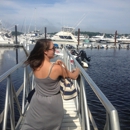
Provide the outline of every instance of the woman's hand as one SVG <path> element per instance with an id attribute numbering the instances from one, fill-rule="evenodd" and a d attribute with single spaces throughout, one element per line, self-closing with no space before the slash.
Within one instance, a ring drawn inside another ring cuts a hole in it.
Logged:
<path id="1" fill-rule="evenodd" d="M 71 71 L 72 73 L 76 71 L 76 69 L 75 69 Z"/>
<path id="2" fill-rule="evenodd" d="M 70 78 L 76 80 L 74 79 L 78 79 L 77 78 L 80 73 L 80 69 L 79 68 L 75 68 L 75 69 L 70 72 L 69 71 L 69 76 Z"/>
<path id="3" fill-rule="evenodd" d="M 59 64 L 64 63 L 60 60 L 58 60 L 54 63 Z"/>

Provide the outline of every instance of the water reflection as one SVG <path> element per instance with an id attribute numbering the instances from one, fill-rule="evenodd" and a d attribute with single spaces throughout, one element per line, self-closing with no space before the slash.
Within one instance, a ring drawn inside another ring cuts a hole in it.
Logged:
<path id="1" fill-rule="evenodd" d="M 18 48 L 16 46 L 16 64 L 18 64 Z"/>
<path id="2" fill-rule="evenodd" d="M 2 48 L 4 47 L 0 48 L 0 75 L 2 75 L 4 73 L 19 62 L 25 59 L 26 57 L 25 53 L 24 52 L 23 48 Z"/>

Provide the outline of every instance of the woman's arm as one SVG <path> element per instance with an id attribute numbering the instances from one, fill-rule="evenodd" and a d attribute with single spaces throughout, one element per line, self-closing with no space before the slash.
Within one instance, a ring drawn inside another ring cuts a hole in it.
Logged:
<path id="1" fill-rule="evenodd" d="M 76 80 L 80 72 L 79 68 L 77 68 L 71 72 L 68 70 L 62 61 L 58 60 L 57 62 L 56 60 L 56 65 L 58 65 L 57 68 L 58 66 L 57 70 L 60 76 L 65 77 L 63 78 L 68 77 L 75 80 L 75 78 Z"/>
<path id="2" fill-rule="evenodd" d="M 79 68 L 77 68 L 71 72 L 68 70 L 68 77 L 75 80 L 76 79 L 77 79 L 80 72 Z"/>

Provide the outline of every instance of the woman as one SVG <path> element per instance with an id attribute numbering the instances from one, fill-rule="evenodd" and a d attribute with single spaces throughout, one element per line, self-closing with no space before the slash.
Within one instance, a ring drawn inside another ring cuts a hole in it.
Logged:
<path id="1" fill-rule="evenodd" d="M 59 60 L 55 63 L 51 63 L 50 60 L 54 57 L 55 49 L 54 45 L 50 39 L 41 39 L 37 41 L 37 42 L 30 54 L 30 55 L 25 63 L 28 65 L 29 64 L 33 71 L 34 75 L 34 79 L 36 84 L 35 91 L 36 91 L 33 96 L 31 100 L 29 108 L 26 115 L 25 121 L 23 125 L 22 130 L 59 130 L 61 125 L 64 113 L 62 100 L 60 92 L 60 86 L 59 82 L 60 80 L 60 76 L 63 76 L 62 68 L 59 64 Z M 75 71 L 71 72 L 67 70 L 68 76 L 69 77 L 73 79 L 77 78 L 79 74 L 79 70 L 78 67 Z"/>

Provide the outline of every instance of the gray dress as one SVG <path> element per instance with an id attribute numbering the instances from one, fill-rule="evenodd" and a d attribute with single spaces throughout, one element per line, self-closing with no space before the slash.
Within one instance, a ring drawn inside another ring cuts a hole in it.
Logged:
<path id="1" fill-rule="evenodd" d="M 28 109 L 24 123 L 22 127 L 22 130 L 59 130 L 61 125 L 64 113 L 63 108 L 63 104 L 60 92 L 60 88 L 59 79 L 55 80 L 51 79 L 49 76 L 52 68 L 54 64 L 53 64 L 50 70 L 48 77 L 44 79 L 39 79 L 35 77 L 36 86 L 35 89 L 35 93 L 32 98 L 30 104 L 29 109 Z"/>

